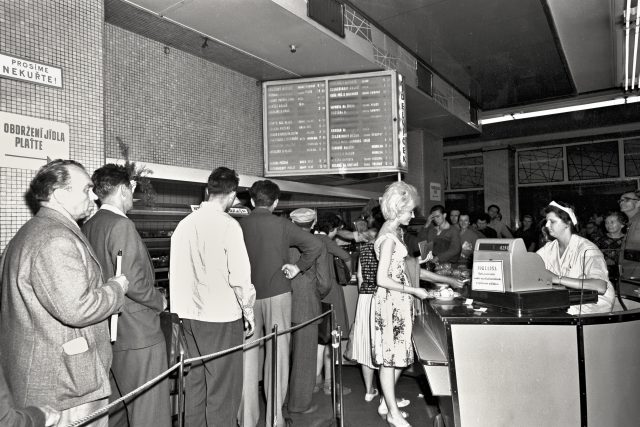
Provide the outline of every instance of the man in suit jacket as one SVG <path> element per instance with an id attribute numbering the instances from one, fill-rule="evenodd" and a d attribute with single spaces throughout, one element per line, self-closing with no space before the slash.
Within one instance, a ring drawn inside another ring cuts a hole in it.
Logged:
<path id="1" fill-rule="evenodd" d="M 10 390 L 18 406 L 50 406 L 61 411 L 60 425 L 66 425 L 83 417 L 106 405 L 110 390 L 108 374 L 112 356 L 106 319 L 121 308 L 129 282 L 122 275 L 103 282 L 99 261 L 76 222 L 88 215 L 93 204 L 92 182 L 81 164 L 71 160 L 54 160 L 40 169 L 30 184 L 31 192 L 41 205 L 38 213 L 19 230 L 6 248 L 1 273 L 2 287 L 0 309 L 0 336 L 1 360 Z M 107 417 L 102 417 L 87 426 L 103 426 L 107 424 Z"/>
<path id="2" fill-rule="evenodd" d="M 317 410 L 317 405 L 311 405 L 313 391 L 316 379 L 316 364 L 319 320 L 292 332 L 291 371 L 288 400 L 288 411 L 294 413 L 311 413 Z M 293 327 L 321 314 L 321 299 L 325 297 L 331 289 L 329 264 L 327 250 L 323 247 L 320 255 L 312 266 L 304 274 L 300 274 L 292 280 L 292 304 L 291 323 Z M 306 208 L 299 208 L 290 213 L 290 219 L 304 231 L 309 233 L 316 219 L 316 214 L 314 210 Z M 300 260 L 301 252 L 293 246 L 290 250 L 290 263 L 295 264 Z"/>
<path id="3" fill-rule="evenodd" d="M 115 274 L 118 251 L 122 251 L 121 264 L 122 273 L 130 280 L 122 313 L 118 316 L 117 340 L 112 344 L 113 360 L 111 372 L 111 401 L 116 400 L 166 370 L 168 365 L 167 360 L 165 339 L 160 327 L 159 315 L 166 306 L 166 299 L 155 287 L 155 274 L 148 252 L 133 223 L 125 214 L 133 207 L 133 194 L 135 184 L 128 169 L 124 166 L 108 164 L 96 170 L 92 176 L 94 191 L 102 202 L 99 211 L 83 225 L 82 229 L 93 247 L 105 275 Z M 168 380 L 164 379 L 128 402 L 117 407 L 110 413 L 109 426 L 129 426 L 169 427 L 171 422 Z"/>
<path id="4" fill-rule="evenodd" d="M 270 180 L 255 181 L 250 190 L 251 199 L 255 207 L 251 214 L 240 221 L 251 266 L 251 278 L 256 290 L 255 317 L 255 338 L 261 338 L 265 332 L 270 333 L 276 323 L 281 331 L 291 327 L 291 281 L 297 274 L 310 268 L 322 250 L 322 243 L 312 235 L 305 232 L 289 221 L 273 214 L 279 200 L 280 188 Z M 271 426 L 272 412 L 272 400 L 276 398 L 276 410 L 277 426 L 284 426 L 282 409 L 288 386 L 289 372 L 289 333 L 278 336 L 277 385 L 276 396 L 272 396 L 271 376 L 272 378 L 271 341 L 267 341 L 265 352 L 264 377 L 264 386 L 267 396 L 267 423 Z M 245 350 L 244 361 L 243 404 L 241 408 L 240 424 L 245 427 L 256 427 L 259 416 L 259 397 L 258 393 L 259 359 L 258 346 Z M 296 264 L 289 264 L 289 249 L 293 245 L 303 253 Z"/>

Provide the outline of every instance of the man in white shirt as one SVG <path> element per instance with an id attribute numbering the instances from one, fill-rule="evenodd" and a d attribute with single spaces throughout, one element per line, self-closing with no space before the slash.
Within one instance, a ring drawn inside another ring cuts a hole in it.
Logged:
<path id="1" fill-rule="evenodd" d="M 199 209 L 189 215 L 179 223 L 171 238 L 170 275 L 170 307 L 184 322 L 189 358 L 213 353 L 243 344 L 243 325 L 247 336 L 254 334 L 254 307 L 256 292 L 251 280 L 251 268 L 240 224 L 225 212 L 234 204 L 239 178 L 235 171 L 221 166 L 214 170 L 207 181 L 208 200 L 202 203 Z M 201 363 L 194 364 L 186 377 L 185 406 L 185 427 L 222 426 L 235 426 L 242 394 L 243 362 L 243 351 L 236 351 Z"/>

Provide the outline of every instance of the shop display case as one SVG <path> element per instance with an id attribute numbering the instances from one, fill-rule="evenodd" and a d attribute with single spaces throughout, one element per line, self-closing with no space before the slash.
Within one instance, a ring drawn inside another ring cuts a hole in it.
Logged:
<path id="1" fill-rule="evenodd" d="M 169 275 L 170 245 L 171 237 L 178 223 L 192 211 L 191 206 L 200 204 L 203 200 L 206 184 L 202 183 L 183 182 L 179 181 L 151 180 L 153 192 L 144 194 L 138 190 L 134 195 L 134 207 L 127 214 L 135 224 L 136 228 L 147 248 L 155 271 L 155 286 L 169 298 Z"/>

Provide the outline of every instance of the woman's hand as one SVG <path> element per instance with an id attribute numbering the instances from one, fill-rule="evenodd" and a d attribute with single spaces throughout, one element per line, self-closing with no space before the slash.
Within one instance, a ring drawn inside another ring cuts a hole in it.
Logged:
<path id="1" fill-rule="evenodd" d="M 458 280 L 460 279 L 451 279 L 449 282 L 450 286 L 454 288 L 459 289 L 463 288 L 466 283 L 470 281 L 470 279 Z"/>
<path id="2" fill-rule="evenodd" d="M 426 289 L 422 288 L 409 288 L 412 290 L 408 291 L 413 294 L 417 299 L 418 297 L 421 301 L 422 300 L 428 297 L 429 293 Z"/>
<path id="3" fill-rule="evenodd" d="M 433 251 L 429 251 L 427 255 L 426 255 L 424 259 L 423 258 L 419 258 L 419 264 L 423 264 L 433 259 L 434 258 L 432 252 Z"/>

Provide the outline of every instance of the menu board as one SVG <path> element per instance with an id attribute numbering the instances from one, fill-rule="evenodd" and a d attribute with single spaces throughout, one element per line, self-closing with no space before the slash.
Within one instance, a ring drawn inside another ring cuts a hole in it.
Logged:
<path id="1" fill-rule="evenodd" d="M 270 82 L 263 83 L 265 158 L 265 176 L 270 176 L 370 172 L 387 172 L 406 171 L 406 129 L 404 89 L 401 76 L 392 71 Z"/>
<path id="2" fill-rule="evenodd" d="M 265 160 L 268 170 L 275 172 L 280 171 L 303 171 L 309 169 L 327 169 L 327 157 L 326 136 L 327 132 L 326 105 L 326 90 L 324 82 L 312 82 L 312 81 L 269 86 L 266 92 L 266 102 L 268 111 L 266 124 L 269 141 L 268 164 Z"/>
<path id="3" fill-rule="evenodd" d="M 329 132 L 330 162 L 332 168 L 385 167 L 390 167 L 394 166 L 393 115 L 392 91 L 393 82 L 390 75 L 365 78 L 354 78 L 329 81 Z"/>

